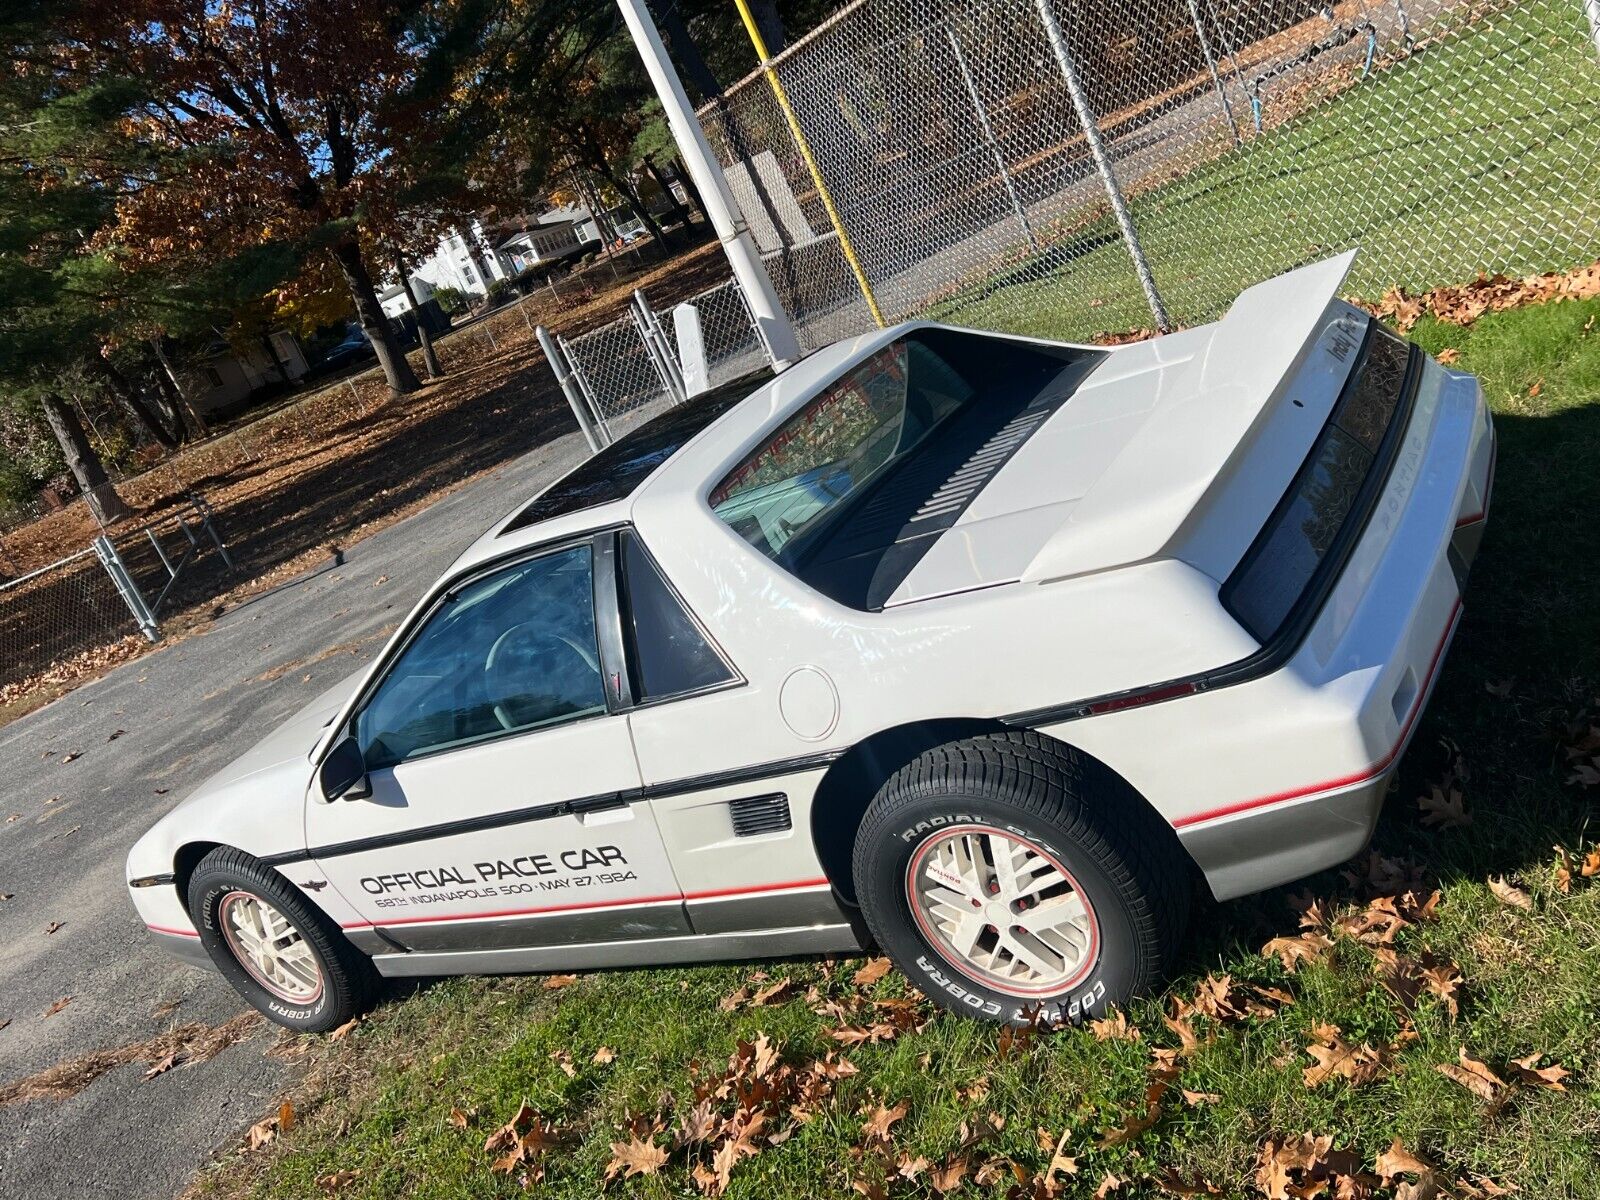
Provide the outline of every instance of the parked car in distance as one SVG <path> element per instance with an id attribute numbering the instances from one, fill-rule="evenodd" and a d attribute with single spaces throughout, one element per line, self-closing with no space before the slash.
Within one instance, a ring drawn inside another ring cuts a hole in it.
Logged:
<path id="1" fill-rule="evenodd" d="M 352 326 L 345 339 L 328 350 L 317 363 L 317 371 L 331 371 L 343 368 L 368 358 L 375 357 L 375 353 L 364 333 L 357 327 Z"/>
<path id="2" fill-rule="evenodd" d="M 189 960 L 214 966 L 260 1010 L 291 1029 L 331 1030 L 368 1004 L 377 977 L 545 971 L 854 951 L 874 942 L 938 1005 L 995 1022 L 1078 1021 L 1157 984 L 1179 949 L 1195 886 L 1222 900 L 1297 879 L 1360 852 L 1438 674 L 1487 517 L 1495 436 L 1476 380 L 1439 364 L 1337 296 L 1351 254 L 1249 288 L 1218 323 L 1111 349 L 910 323 L 826 347 L 767 382 L 729 384 L 688 400 L 603 450 L 490 529 L 430 588 L 368 670 L 331 690 L 172 810 L 132 848 L 126 872 L 134 904 L 155 937 Z"/>

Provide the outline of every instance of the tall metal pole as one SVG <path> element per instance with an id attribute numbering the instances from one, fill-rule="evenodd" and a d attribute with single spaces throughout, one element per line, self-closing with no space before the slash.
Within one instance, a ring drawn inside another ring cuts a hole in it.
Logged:
<path id="1" fill-rule="evenodd" d="M 734 276 L 756 316 L 759 332 L 776 370 L 781 370 L 801 358 L 800 341 L 763 268 L 755 242 L 737 209 L 730 187 L 702 131 L 644 0 L 617 0 L 627 27 L 663 107 L 673 136 L 726 254 Z"/>
<path id="2" fill-rule="evenodd" d="M 1590 35 L 1597 54 L 1600 55 L 1600 0 L 1583 0 L 1585 12 L 1590 29 Z"/>
<path id="3" fill-rule="evenodd" d="M 953 27 L 947 30 L 947 36 L 968 95 L 1007 192 L 1014 214 L 1034 251 L 1039 250 L 1039 243 L 1022 205 L 1011 175 L 996 139 L 988 116 Z"/>
<path id="4" fill-rule="evenodd" d="M 1163 332 L 1171 330 L 1171 324 L 1140 242 L 1124 197 L 1099 132 L 1095 117 L 1050 0 L 1036 0 L 1036 7 L 1058 65 L 1062 73 L 1092 156 L 1108 195 L 1115 216 L 1158 329 Z"/>
<path id="5" fill-rule="evenodd" d="M 1220 76 L 1215 57 L 1205 32 L 1197 0 L 1188 0 L 1188 6 L 1197 35 L 1200 47 L 1211 75 L 1227 121 L 1230 126 L 1237 144 L 1242 146 L 1243 140 L 1228 97 Z"/>

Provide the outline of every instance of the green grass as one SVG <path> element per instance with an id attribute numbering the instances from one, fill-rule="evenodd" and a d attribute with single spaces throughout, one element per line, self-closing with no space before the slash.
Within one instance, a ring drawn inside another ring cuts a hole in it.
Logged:
<path id="1" fill-rule="evenodd" d="M 1600 129 L 1594 118 L 1600 66 L 1575 5 L 1526 0 L 1356 82 L 1339 95 L 1178 179 L 1131 197 L 1133 218 L 1167 307 L 1176 323 L 1191 325 L 1214 319 L 1251 283 L 1351 245 L 1363 251 L 1348 285 L 1354 293 L 1375 298 L 1392 284 L 1417 289 L 1469 281 L 1484 265 L 1518 275 L 1600 257 Z M 1110 217 L 1105 214 L 1041 256 L 981 280 L 937 309 L 940 320 L 1043 336 L 1080 338 L 1152 325 L 1125 248 Z"/>
<path id="2" fill-rule="evenodd" d="M 1452 960 L 1467 979 L 1459 1018 L 1428 998 L 1409 1019 L 1376 981 L 1370 948 L 1342 937 L 1330 959 L 1289 974 L 1259 947 L 1298 928 L 1285 890 L 1201 910 L 1170 992 L 1134 1006 L 1143 1042 L 1098 1041 L 1087 1031 L 1061 1031 L 1005 1052 L 997 1030 L 928 1011 L 923 1031 L 841 1052 L 857 1068 L 790 1138 L 735 1167 L 731 1197 L 840 1196 L 882 1168 L 854 1155 L 866 1109 L 906 1101 L 909 1115 L 893 1129 L 891 1155 L 944 1160 L 956 1152 L 963 1124 L 994 1113 L 1004 1124 L 972 1151 L 973 1164 L 1003 1154 L 1033 1173 L 1049 1163 L 1039 1130 L 1078 1159 L 1068 1194 L 1088 1196 L 1106 1172 L 1134 1180 L 1121 1195 L 1152 1195 L 1163 1172 L 1207 1179 L 1228 1195 L 1249 1196 L 1262 1143 L 1317 1132 L 1370 1165 L 1395 1137 L 1436 1161 L 1451 1180 L 1479 1172 L 1532 1198 L 1600 1196 L 1600 878 L 1556 889 L 1554 845 L 1580 852 L 1600 839 L 1589 819 L 1594 801 L 1563 782 L 1559 730 L 1600 693 L 1596 600 L 1600 593 L 1600 299 L 1492 314 L 1466 330 L 1426 320 L 1414 334 L 1431 351 L 1457 347 L 1461 367 L 1477 372 L 1494 407 L 1501 440 L 1495 507 L 1457 642 L 1375 839 L 1379 852 L 1415 864 L 1443 894 L 1436 920 L 1403 929 L 1397 948 Z M 576 1143 L 549 1154 L 536 1194 L 588 1198 L 600 1191 L 612 1144 L 635 1115 L 687 1111 L 695 1082 L 720 1071 L 740 1040 L 766 1033 L 790 1062 L 805 1063 L 838 1048 L 825 1034 L 835 1023 L 803 1000 L 725 1013 L 717 1002 L 756 975 L 749 965 L 594 973 L 557 992 L 536 979 L 448 980 L 390 1001 L 343 1040 L 304 1043 L 310 1066 L 295 1127 L 266 1150 L 232 1156 L 200 1181 L 204 1195 L 297 1198 L 321 1195 L 320 1178 L 353 1170 L 338 1196 L 475 1198 L 521 1194 L 516 1178 L 492 1173 L 483 1141 L 525 1101 L 575 1133 Z M 1152 1047 L 1179 1044 L 1161 1016 L 1211 972 L 1290 991 L 1296 999 L 1274 1016 L 1222 1024 L 1196 1019 L 1206 1043 L 1183 1059 L 1178 1086 L 1220 1097 L 1193 1107 L 1172 1097 L 1155 1126 L 1126 1144 L 1097 1150 L 1099 1133 L 1142 1111 Z M 1463 1048 L 1504 1074 L 1510 1059 L 1540 1050 L 1572 1072 L 1565 1094 L 1522 1087 L 1493 1109 L 1435 1070 Z M 1301 1080 L 1313 1028 L 1333 1022 L 1354 1042 L 1394 1043 L 1409 1023 L 1414 1032 L 1375 1081 L 1307 1088 Z M 1423 827 L 1413 801 L 1452 756 L 1445 740 L 1460 748 L 1472 825 L 1437 833 Z M 766 974 L 859 1006 L 850 963 L 765 963 Z M 696 1195 L 680 1150 L 660 1175 L 610 1183 L 608 1191 L 641 1196 Z M 1507 876 L 1532 893 L 1532 912 L 1506 906 L 1487 889 L 1489 876 Z M 1331 870 L 1300 887 L 1333 906 L 1350 900 L 1350 886 Z M 906 982 L 893 973 L 869 990 L 880 998 L 906 994 Z M 931 1195 L 925 1178 L 893 1183 L 891 1195 Z M 969 1177 L 961 1194 L 1000 1196 L 1011 1180 L 979 1188 Z M 450 1123 L 452 1107 L 471 1115 L 466 1129 Z M 617 1053 L 608 1065 L 592 1061 L 602 1045 Z"/>

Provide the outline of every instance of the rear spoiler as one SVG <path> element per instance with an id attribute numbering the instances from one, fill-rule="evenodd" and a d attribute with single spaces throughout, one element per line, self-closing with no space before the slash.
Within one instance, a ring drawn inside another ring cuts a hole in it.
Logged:
<path id="1" fill-rule="evenodd" d="M 1268 411 L 1281 386 L 1292 377 L 1315 340 L 1323 316 L 1337 295 L 1357 255 L 1353 250 L 1267 280 L 1244 291 L 1192 357 L 1165 384 L 1172 396 L 1161 401 L 1159 414 L 1130 439 L 1023 573 L 1028 582 L 1058 579 L 1103 568 L 1106 563 L 1129 564 L 1159 557 L 1177 540 L 1204 497 Z"/>

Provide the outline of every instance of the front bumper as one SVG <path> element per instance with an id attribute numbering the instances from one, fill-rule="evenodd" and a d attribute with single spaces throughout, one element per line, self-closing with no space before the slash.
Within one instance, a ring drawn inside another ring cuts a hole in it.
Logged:
<path id="1" fill-rule="evenodd" d="M 1259 692 L 1258 701 L 1292 705 L 1277 719 L 1256 718 L 1249 726 L 1265 744 L 1264 764 L 1282 786 L 1249 789 L 1230 801 L 1174 814 L 1173 825 L 1220 900 L 1295 880 L 1360 853 L 1370 838 L 1394 769 L 1415 732 L 1459 622 L 1467 574 L 1479 548 L 1490 502 L 1496 454 L 1494 429 L 1476 379 L 1428 363 L 1404 445 L 1367 529 L 1309 636 L 1282 672 L 1236 691 Z"/>

